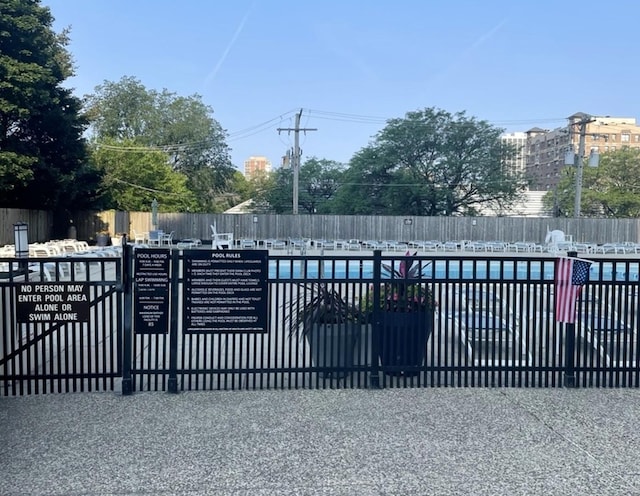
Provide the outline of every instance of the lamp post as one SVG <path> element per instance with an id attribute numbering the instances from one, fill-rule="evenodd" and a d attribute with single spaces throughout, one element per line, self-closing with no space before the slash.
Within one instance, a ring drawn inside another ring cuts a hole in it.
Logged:
<path id="1" fill-rule="evenodd" d="M 21 271 L 27 272 L 27 259 L 29 256 L 28 225 L 26 222 L 18 222 L 13 225 L 14 229 L 14 238 L 15 258 L 21 259 L 18 266 Z"/>

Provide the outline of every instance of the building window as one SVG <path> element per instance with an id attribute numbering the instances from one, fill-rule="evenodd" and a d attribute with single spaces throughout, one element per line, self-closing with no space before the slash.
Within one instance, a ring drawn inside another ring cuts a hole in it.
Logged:
<path id="1" fill-rule="evenodd" d="M 621 141 L 624 142 L 629 142 L 630 140 L 630 135 L 626 133 L 622 133 L 624 134 L 621 134 Z"/>

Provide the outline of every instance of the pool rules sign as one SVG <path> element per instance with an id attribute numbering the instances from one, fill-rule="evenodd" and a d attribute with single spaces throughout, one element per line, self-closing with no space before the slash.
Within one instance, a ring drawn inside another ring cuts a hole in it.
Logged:
<path id="1" fill-rule="evenodd" d="M 268 252 L 264 250 L 190 250 L 185 252 L 184 268 L 185 272 L 183 298 L 183 333 L 228 333 L 232 332 L 261 333 L 267 332 L 268 285 L 267 279 L 268 267 Z"/>
<path id="2" fill-rule="evenodd" d="M 89 308 L 89 285 L 85 283 L 42 283 L 22 283 L 17 286 L 16 301 L 16 322 L 22 324 L 41 322 L 46 323 L 78 323 L 89 322 L 90 315 Z"/>

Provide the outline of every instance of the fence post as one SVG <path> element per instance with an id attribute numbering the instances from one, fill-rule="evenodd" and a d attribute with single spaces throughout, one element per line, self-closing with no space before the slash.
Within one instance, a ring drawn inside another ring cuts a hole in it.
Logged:
<path id="1" fill-rule="evenodd" d="M 576 387 L 575 368 L 575 323 L 565 323 L 565 366 L 564 379 L 563 383 L 564 387 L 572 388 Z M 567 255 L 572 258 L 577 257 L 577 252 L 571 250 Z"/>
<path id="2" fill-rule="evenodd" d="M 133 391 L 133 386 L 131 376 L 132 348 L 132 289 L 131 266 L 131 247 L 126 241 L 126 237 L 123 238 L 122 253 L 122 284 L 124 297 L 123 324 L 123 337 L 122 360 L 123 367 L 122 372 L 122 395 L 131 395 Z"/>
<path id="3" fill-rule="evenodd" d="M 178 336 L 178 313 L 179 307 L 178 302 L 179 266 L 180 250 L 175 250 L 171 249 L 171 271 L 170 294 L 170 316 L 171 314 L 169 329 L 169 366 L 168 393 L 178 394 L 177 379 L 177 358 Z"/>
<path id="4" fill-rule="evenodd" d="M 381 310 L 379 306 L 381 294 L 380 295 L 382 254 L 382 250 L 374 250 L 373 255 L 373 291 L 372 320 L 371 325 L 372 329 L 371 360 L 370 387 L 375 389 L 380 388 L 380 367 L 379 363 L 380 341 L 381 332 L 380 328 L 381 324 Z"/>

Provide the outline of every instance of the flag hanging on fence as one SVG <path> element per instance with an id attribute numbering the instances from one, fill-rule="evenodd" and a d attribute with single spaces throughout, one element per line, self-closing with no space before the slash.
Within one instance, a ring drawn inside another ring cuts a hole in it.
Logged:
<path id="1" fill-rule="evenodd" d="M 556 260 L 555 275 L 555 310 L 556 322 L 574 323 L 576 316 L 576 301 L 583 287 L 589 279 L 589 270 L 592 262 L 587 260 L 572 258 L 560 258 Z"/>

